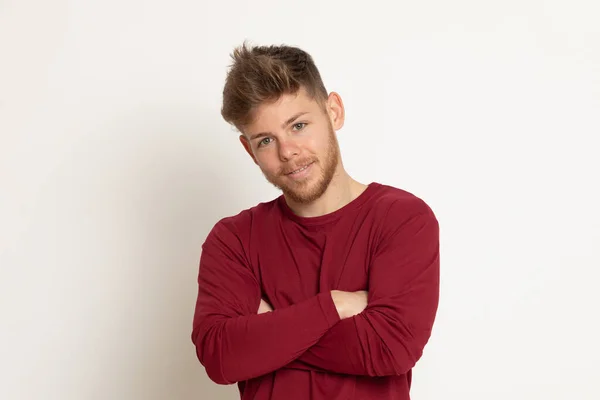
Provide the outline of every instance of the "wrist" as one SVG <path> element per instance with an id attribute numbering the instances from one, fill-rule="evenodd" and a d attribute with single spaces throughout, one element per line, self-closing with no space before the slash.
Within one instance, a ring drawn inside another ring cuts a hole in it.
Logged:
<path id="1" fill-rule="evenodd" d="M 340 319 L 344 319 L 348 318 L 348 314 L 347 303 L 344 299 L 344 292 L 337 290 L 333 290 L 330 292 L 335 307 Z"/>
<path id="2" fill-rule="evenodd" d="M 341 319 L 349 318 L 361 313 L 367 307 L 368 299 L 368 292 L 364 290 L 353 292 L 348 292 L 337 290 L 331 290 L 331 296 L 336 309 Z"/>

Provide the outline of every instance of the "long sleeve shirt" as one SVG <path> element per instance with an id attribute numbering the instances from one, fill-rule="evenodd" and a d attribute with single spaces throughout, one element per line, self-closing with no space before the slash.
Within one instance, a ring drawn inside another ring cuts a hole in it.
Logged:
<path id="1" fill-rule="evenodd" d="M 272 400 L 392 399 L 409 400 L 413 366 L 420 358 L 431 334 L 439 299 L 439 225 L 434 213 L 424 201 L 409 192 L 378 183 L 371 183 L 361 195 L 337 211 L 318 217 L 299 217 L 289 208 L 283 196 L 219 221 L 203 243 L 199 269 L 197 302 L 193 321 L 192 340 L 199 360 L 212 380 L 220 384 L 238 384 L 241 399 Z M 353 291 L 368 290 L 367 309 L 354 317 L 341 320 L 331 297 L 331 290 Z M 257 315 L 261 298 L 271 304 L 274 311 Z"/>

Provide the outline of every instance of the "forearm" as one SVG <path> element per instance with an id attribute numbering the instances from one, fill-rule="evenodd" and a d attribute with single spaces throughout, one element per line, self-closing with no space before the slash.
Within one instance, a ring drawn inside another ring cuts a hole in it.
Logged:
<path id="1" fill-rule="evenodd" d="M 193 334 L 193 339 L 200 362 L 205 366 L 208 376 L 217 383 L 228 384 L 253 378 L 266 374 L 285 366 L 313 345 L 334 325 L 340 320 L 329 293 L 323 293 L 310 299 L 286 308 L 259 315 L 255 314 L 233 317 L 208 316 L 201 318 Z"/>
<path id="2" fill-rule="evenodd" d="M 420 357 L 424 347 L 429 338 L 431 330 L 426 328 L 419 330 L 409 327 L 402 323 L 399 317 L 390 315 L 390 311 L 382 308 L 373 307 L 350 319 L 341 321 L 333 327 L 314 345 L 293 362 L 285 367 L 290 368 L 305 369 L 355 375 L 374 376 L 399 375 L 405 373 L 413 367 Z"/>

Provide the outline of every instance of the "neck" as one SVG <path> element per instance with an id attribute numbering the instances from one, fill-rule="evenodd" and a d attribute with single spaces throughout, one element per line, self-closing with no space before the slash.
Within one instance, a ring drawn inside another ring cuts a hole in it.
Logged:
<path id="1" fill-rule="evenodd" d="M 286 201 L 291 210 L 296 214 L 303 217 L 315 217 L 325 215 L 335 211 L 345 206 L 359 196 L 368 186 L 358 182 L 348 175 L 345 170 L 342 169 L 336 173 L 328 187 L 321 197 L 311 203 L 305 204 L 297 203 L 286 197 Z"/>

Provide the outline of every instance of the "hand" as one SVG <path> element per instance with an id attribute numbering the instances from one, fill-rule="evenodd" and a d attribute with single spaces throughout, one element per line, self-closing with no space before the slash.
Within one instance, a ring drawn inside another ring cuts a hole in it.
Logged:
<path id="1" fill-rule="evenodd" d="M 264 300 L 262 298 L 257 313 L 258 314 L 260 314 L 273 311 L 273 309 L 271 305 Z"/>
<path id="2" fill-rule="evenodd" d="M 359 314 L 367 307 L 368 293 L 367 291 L 348 292 L 336 290 L 332 290 L 331 295 L 339 315 L 341 319 L 349 318 Z"/>

